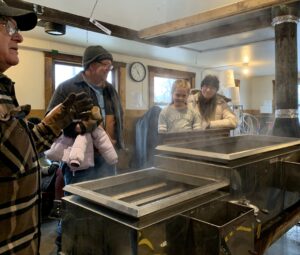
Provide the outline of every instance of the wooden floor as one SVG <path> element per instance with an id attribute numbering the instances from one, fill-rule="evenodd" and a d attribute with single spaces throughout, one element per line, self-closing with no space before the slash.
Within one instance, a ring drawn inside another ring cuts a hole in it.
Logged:
<path id="1" fill-rule="evenodd" d="M 300 255 L 300 225 L 296 225 L 291 229 L 283 236 L 276 242 L 272 245 L 264 255 Z M 42 239 L 41 244 L 40 255 L 57 255 L 55 242 L 57 221 L 53 220 L 49 220 L 42 224 Z"/>

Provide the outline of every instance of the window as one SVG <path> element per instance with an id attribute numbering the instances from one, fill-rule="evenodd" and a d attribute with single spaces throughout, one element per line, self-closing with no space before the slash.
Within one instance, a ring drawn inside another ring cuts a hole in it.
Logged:
<path id="1" fill-rule="evenodd" d="M 73 77 L 78 73 L 83 70 L 83 68 L 76 65 L 59 63 L 55 63 L 55 68 L 54 72 L 55 76 L 55 90 L 58 86 L 58 85 L 64 81 Z M 107 81 L 112 84 L 112 71 L 110 71 L 107 77 Z"/>
<path id="2" fill-rule="evenodd" d="M 82 57 L 63 54 L 45 52 L 45 109 L 47 109 L 49 103 L 53 93 L 56 87 L 62 82 L 72 77 L 80 71 L 82 70 Z M 126 64 L 119 62 L 113 62 L 114 68 L 109 74 L 107 79 L 111 84 L 115 86 L 118 92 L 121 99 L 122 104 L 125 105 L 125 90 L 126 68 Z"/>
<path id="3" fill-rule="evenodd" d="M 54 72 L 55 78 L 55 89 L 57 88 L 59 84 L 68 79 L 69 79 L 74 76 L 78 73 L 83 70 L 83 68 L 75 65 L 69 64 L 55 63 L 55 68 Z"/>
<path id="4" fill-rule="evenodd" d="M 177 79 L 187 79 L 190 83 L 192 88 L 196 87 L 195 86 L 195 78 L 196 74 L 191 72 L 187 72 L 168 69 L 163 68 L 159 68 L 151 66 L 148 66 L 149 78 L 149 101 L 150 107 L 156 105 L 163 107 L 167 106 L 171 101 L 171 90 L 173 82 Z"/>
<path id="5" fill-rule="evenodd" d="M 154 76 L 154 104 L 159 106 L 162 108 L 168 105 L 171 101 L 172 100 L 171 95 L 171 91 L 172 85 L 173 83 L 176 79 L 161 77 Z"/>

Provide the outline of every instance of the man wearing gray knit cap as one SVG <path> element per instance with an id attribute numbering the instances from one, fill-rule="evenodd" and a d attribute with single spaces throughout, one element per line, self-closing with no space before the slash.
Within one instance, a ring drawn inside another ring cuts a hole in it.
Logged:
<path id="1" fill-rule="evenodd" d="M 78 93 L 83 91 L 90 95 L 94 105 L 100 107 L 103 120 L 103 126 L 106 132 L 109 136 L 116 150 L 124 147 L 123 142 L 122 127 L 123 117 L 123 112 L 118 95 L 114 87 L 106 81 L 108 74 L 113 68 L 113 55 L 101 46 L 97 45 L 87 47 L 84 52 L 82 63 L 84 70 L 72 78 L 60 84 L 55 91 L 49 104 L 47 111 L 51 110 L 65 99 L 66 95 L 72 92 Z M 95 166 L 80 171 L 72 172 L 68 165 L 62 162 L 62 168 L 64 175 L 65 185 L 94 179 L 108 176 L 116 174 L 116 167 L 107 164 L 103 158 L 99 153 L 94 153 L 94 158 Z M 80 122 L 78 123 L 75 122 L 64 129 L 64 135 L 73 138 L 77 136 L 81 131 L 82 126 Z M 57 232 L 59 233 L 56 243 L 60 250 L 61 238 L 60 227 Z"/>
<path id="2" fill-rule="evenodd" d="M 101 64 L 101 61 L 110 60 L 109 64 L 111 65 L 111 63 L 113 60 L 111 53 L 110 53 L 101 46 L 90 46 L 85 50 L 82 62 L 85 71 L 86 70 L 87 70 L 90 64 L 94 62 L 100 62 Z"/>

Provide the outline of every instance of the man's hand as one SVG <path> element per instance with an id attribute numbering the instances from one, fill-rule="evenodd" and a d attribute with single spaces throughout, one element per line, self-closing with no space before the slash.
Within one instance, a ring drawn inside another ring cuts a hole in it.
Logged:
<path id="1" fill-rule="evenodd" d="M 71 93 L 62 104 L 63 108 L 68 112 L 68 111 L 73 115 L 72 119 L 82 119 L 87 118 L 90 116 L 92 107 L 93 107 L 92 100 L 85 92 L 82 92 L 77 94 Z"/>
<path id="2" fill-rule="evenodd" d="M 64 102 L 58 105 L 46 115 L 41 124 L 51 129 L 56 136 L 60 134 L 62 129 L 68 126 L 74 120 L 79 120 L 86 119 L 91 114 L 91 110 L 93 106 L 91 98 L 84 92 L 76 94 L 72 93 L 66 98 Z"/>
<path id="3" fill-rule="evenodd" d="M 93 106 L 93 108 L 91 109 L 89 117 L 84 119 L 80 122 L 79 123 L 79 129 L 80 127 L 79 133 L 83 134 L 87 132 L 87 133 L 91 133 L 94 129 L 98 127 L 98 126 L 103 120 L 102 116 L 101 115 L 100 110 L 98 106 Z"/>

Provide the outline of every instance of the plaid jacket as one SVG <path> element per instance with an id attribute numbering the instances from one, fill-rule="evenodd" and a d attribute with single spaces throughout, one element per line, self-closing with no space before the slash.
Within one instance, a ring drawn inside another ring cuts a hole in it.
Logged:
<path id="1" fill-rule="evenodd" d="M 30 111 L 30 106 L 20 107 L 17 102 L 14 89 L 14 83 L 4 75 L 0 73 L 0 254 L 27 254 L 33 255 L 38 254 L 38 250 L 40 235 L 39 204 L 40 200 L 40 186 L 39 169 L 37 153 L 48 149 L 55 138 L 51 131 L 46 130 L 27 122 L 24 118 Z"/>

